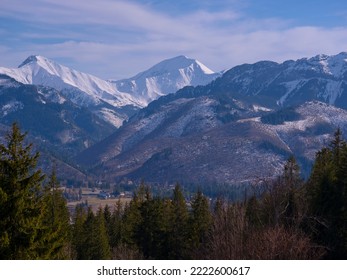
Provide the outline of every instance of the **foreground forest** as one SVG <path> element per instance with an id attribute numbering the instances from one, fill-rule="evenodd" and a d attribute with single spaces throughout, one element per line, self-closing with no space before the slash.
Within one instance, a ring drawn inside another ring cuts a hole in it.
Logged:
<path id="1" fill-rule="evenodd" d="M 301 179 L 299 167 L 294 157 L 290 157 L 284 166 L 282 175 L 274 179 L 264 179 L 251 186 L 253 195 L 237 202 L 226 201 L 221 197 L 211 200 L 199 190 L 188 203 L 178 183 L 170 197 L 158 197 L 152 195 L 150 187 L 143 183 L 135 192 L 130 202 L 123 205 L 120 201 L 113 207 L 100 208 L 96 213 L 81 204 L 77 206 L 71 218 L 54 172 L 48 178 L 36 166 L 39 155 L 32 152 L 32 145 L 25 144 L 25 134 L 21 133 L 18 125 L 14 124 L 0 148 L 0 259 L 13 259 L 347 259 L 347 144 L 342 138 L 341 131 L 337 130 L 330 144 L 318 152 L 309 178 L 306 182 Z"/>

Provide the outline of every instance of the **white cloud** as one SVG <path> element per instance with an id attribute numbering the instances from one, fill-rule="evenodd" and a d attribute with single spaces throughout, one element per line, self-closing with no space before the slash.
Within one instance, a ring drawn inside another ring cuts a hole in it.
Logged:
<path id="1" fill-rule="evenodd" d="M 60 0 L 34 0 L 29 2 L 21 0 L 2 0 L 0 16 L 28 25 L 34 29 L 13 34 L 0 31 L 9 37 L 19 42 L 15 49 L 3 43 L 0 49 L 1 58 L 6 55 L 2 66 L 11 66 L 11 60 L 17 64 L 31 54 L 40 54 L 63 62 L 70 67 L 105 78 L 116 78 L 127 77 L 145 69 L 166 58 L 182 54 L 198 59 L 214 70 L 221 70 L 243 63 L 249 63 L 266 59 L 280 62 L 287 59 L 293 59 L 322 53 L 333 54 L 347 50 L 347 27 L 329 28 L 302 26 L 292 26 L 292 22 L 274 18 L 262 19 L 250 18 L 241 11 L 232 8 L 238 0 L 231 0 L 227 9 L 208 10 L 210 1 L 205 1 L 203 6 L 196 10 L 187 11 L 183 14 L 171 15 L 154 9 L 154 5 L 140 4 L 134 1 L 90 0 Z"/>

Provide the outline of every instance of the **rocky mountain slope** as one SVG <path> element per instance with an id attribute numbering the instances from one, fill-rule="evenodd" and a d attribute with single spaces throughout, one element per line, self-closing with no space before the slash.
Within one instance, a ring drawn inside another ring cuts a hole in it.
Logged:
<path id="1" fill-rule="evenodd" d="M 116 84 L 79 71 L 74 70 L 41 56 L 29 56 L 17 69 L 11 69 L 0 67 L 0 124 L 7 128 L 14 122 L 18 122 L 23 131 L 30 131 L 29 136 L 36 146 L 40 147 L 44 158 L 49 159 L 53 157 L 56 162 L 60 162 L 58 168 L 62 167 L 63 174 L 72 173 L 79 173 L 73 167 L 70 173 L 64 166 L 64 161 L 70 162 L 70 159 L 78 153 L 103 139 L 117 129 L 126 120 L 137 111 L 159 96 L 168 94 L 163 83 L 175 84 L 175 90 L 191 83 L 206 83 L 211 81 L 211 77 L 216 77 L 207 67 L 191 59 L 185 58 L 169 59 L 170 63 L 164 62 L 142 73 L 149 79 L 154 80 L 151 75 L 165 74 L 168 78 L 162 81 L 157 80 L 155 84 L 158 96 L 137 95 L 133 92 L 125 92 L 118 90 Z M 136 88 L 143 92 L 140 86 Z M 5 133 L 0 133 L 1 137 Z"/>
<path id="2" fill-rule="evenodd" d="M 284 162 L 289 155 L 293 154 L 298 158 L 304 172 L 308 172 L 316 151 L 328 142 L 329 138 L 339 126 L 347 136 L 347 112 L 343 109 L 347 108 L 347 53 L 342 53 L 335 56 L 320 55 L 312 58 L 285 62 L 281 64 L 266 61 L 234 67 L 206 86 L 187 87 L 175 93 L 158 99 L 135 115 L 115 133 L 100 143 L 88 149 L 76 157 L 80 165 L 90 168 L 95 174 L 108 180 L 125 176 L 134 179 L 144 179 L 150 182 L 173 182 L 177 181 L 198 183 L 219 182 L 238 183 L 277 174 L 281 171 Z"/>

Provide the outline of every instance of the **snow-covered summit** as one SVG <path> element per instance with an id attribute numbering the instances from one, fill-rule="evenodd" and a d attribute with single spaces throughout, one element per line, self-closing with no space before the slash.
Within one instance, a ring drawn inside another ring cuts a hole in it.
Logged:
<path id="1" fill-rule="evenodd" d="M 113 84 L 109 82 L 96 77 L 92 75 L 80 72 L 59 64 L 45 57 L 35 55 L 37 56 L 30 56 L 16 69 L 12 69 L 0 68 L 0 73 L 7 75 L 24 84 L 30 84 L 48 86 L 56 89 L 60 91 L 65 91 L 69 96 L 73 102 L 88 106 L 91 105 L 96 105 L 103 101 L 117 107 L 128 105 L 134 105 L 140 107 L 144 106 L 144 104 L 138 103 L 129 93 L 119 92 Z"/>
<path id="2" fill-rule="evenodd" d="M 79 106 L 89 107 L 105 120 L 118 127 L 132 114 L 138 109 L 146 106 L 152 101 L 163 95 L 173 93 L 187 85 L 205 85 L 221 74 L 215 74 L 208 68 L 198 61 L 182 56 L 162 61 L 148 70 L 141 73 L 132 78 L 117 82 L 107 81 L 91 75 L 77 71 L 40 55 L 31 55 L 22 63 L 16 68 L 12 69 L 0 67 L 0 74 L 9 77 L 22 84 L 46 86 L 58 90 L 66 99 Z"/>
<path id="3" fill-rule="evenodd" d="M 214 72 L 210 69 L 200 62 L 194 59 L 188 58 L 187 56 L 181 55 L 176 57 L 164 60 L 145 71 L 140 73 L 130 79 L 137 79 L 141 77 L 142 76 L 151 77 L 160 74 L 169 73 L 177 70 L 178 69 L 182 69 L 189 68 L 193 70 L 198 70 L 206 74 L 214 74 Z"/>
<path id="4" fill-rule="evenodd" d="M 291 63 L 295 69 L 306 70 L 311 70 L 332 76 L 336 78 L 340 78 L 344 76 L 344 74 L 347 70 L 347 52 L 341 52 L 340 54 L 328 56 L 330 55 L 320 54 L 310 58 L 303 58 Z"/>
<path id="5" fill-rule="evenodd" d="M 156 99 L 161 96 L 176 92 L 178 90 L 186 86 L 206 85 L 221 75 L 221 73 L 216 73 L 197 60 L 182 55 L 169 59 L 165 60 L 155 65 L 147 70 L 140 73 L 131 78 L 117 81 L 113 81 L 118 90 L 131 93 L 132 95 L 137 97 L 141 101 L 148 103 Z"/>
<path id="6" fill-rule="evenodd" d="M 175 92 L 185 86 L 205 85 L 221 75 L 220 73 L 215 73 L 199 61 L 187 57 L 182 55 L 169 59 L 163 61 L 129 79 L 117 81 L 107 81 L 99 78 L 92 75 L 80 72 L 67 67 L 45 57 L 37 55 L 31 55 L 15 69 L 11 69 L 0 67 L 0 73 L 8 76 L 23 84 L 30 84 L 48 86 L 64 92 L 75 103 L 88 106 L 93 105 L 97 105 L 101 102 L 105 102 L 116 107 L 122 107 L 127 105 L 131 105 L 137 107 L 144 107 L 157 98 L 164 95 Z"/>

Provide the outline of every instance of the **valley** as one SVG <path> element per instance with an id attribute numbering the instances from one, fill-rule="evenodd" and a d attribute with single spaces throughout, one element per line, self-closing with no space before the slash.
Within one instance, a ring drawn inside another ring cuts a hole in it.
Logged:
<path id="1" fill-rule="evenodd" d="M 298 160 L 304 177 L 309 174 L 316 152 L 329 142 L 338 127 L 346 137 L 347 131 L 347 52 L 331 56 L 323 55 L 278 63 L 268 61 L 239 65 L 228 70 L 215 73 L 199 61 L 183 56 L 165 60 L 131 78 L 117 81 L 100 79 L 92 75 L 76 71 L 41 56 L 31 56 L 16 69 L 0 68 L 0 120 L 4 130 L 16 120 L 29 135 L 46 160 L 45 168 L 49 169 L 49 162 L 55 162 L 61 180 L 74 180 L 82 184 L 99 180 L 110 183 L 120 182 L 125 178 L 138 182 L 144 180 L 151 184 L 169 185 L 178 182 L 189 185 L 227 184 L 232 185 L 250 183 L 257 179 L 277 176 L 282 170 L 284 162 L 292 155 Z"/>

